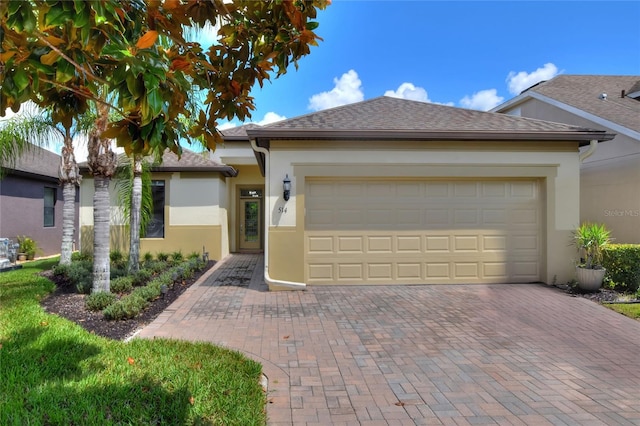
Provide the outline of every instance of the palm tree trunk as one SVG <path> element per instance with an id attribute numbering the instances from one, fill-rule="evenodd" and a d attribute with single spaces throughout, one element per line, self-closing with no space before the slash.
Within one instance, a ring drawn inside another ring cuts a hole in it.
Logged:
<path id="1" fill-rule="evenodd" d="M 103 292 L 110 292 L 110 259 L 109 255 L 110 251 L 110 204 L 109 189 L 110 177 L 96 175 L 94 178 L 94 189 L 93 208 L 94 216 L 94 249 L 93 280 L 92 293 Z"/>
<path id="2" fill-rule="evenodd" d="M 73 249 L 73 242 L 75 223 L 75 208 L 76 186 L 75 182 L 68 182 L 68 181 L 63 184 L 63 195 L 64 199 L 63 210 L 62 235 L 61 251 L 60 264 L 71 264 L 71 257 Z"/>
<path id="3" fill-rule="evenodd" d="M 94 197 L 93 201 L 94 227 L 94 256 L 92 293 L 110 291 L 110 203 L 109 184 L 117 166 L 117 157 L 111 149 L 110 141 L 101 137 L 108 124 L 108 108 L 100 104 L 95 127 L 89 135 L 88 146 L 88 166 L 94 178 Z"/>
<path id="4" fill-rule="evenodd" d="M 131 201 L 130 214 L 130 247 L 128 267 L 129 272 L 136 272 L 139 270 L 140 248 L 140 231 L 142 192 L 142 161 L 138 156 L 134 156 L 133 161 L 133 180 Z"/>
<path id="5" fill-rule="evenodd" d="M 59 173 L 60 182 L 63 186 L 64 203 L 63 208 L 62 238 L 60 264 L 71 264 L 71 257 L 73 249 L 73 240 L 75 229 L 75 209 L 76 187 L 79 183 L 81 178 L 74 154 L 70 129 L 65 129 L 64 145 L 61 154 L 61 163 Z"/>

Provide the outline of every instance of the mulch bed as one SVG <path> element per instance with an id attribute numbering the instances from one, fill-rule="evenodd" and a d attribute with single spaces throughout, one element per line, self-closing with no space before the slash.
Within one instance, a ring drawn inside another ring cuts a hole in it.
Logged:
<path id="1" fill-rule="evenodd" d="M 124 340 L 130 337 L 143 327 L 150 323 L 216 263 L 210 260 L 207 265 L 190 279 L 175 284 L 169 289 L 165 296 L 152 301 L 148 307 L 137 317 L 133 319 L 116 321 L 106 320 L 101 312 L 93 312 L 86 309 L 84 301 L 85 295 L 78 294 L 73 286 L 67 282 L 57 280 L 50 270 L 41 274 L 56 284 L 56 289 L 45 298 L 41 303 L 46 312 L 58 315 L 76 323 L 92 333 L 115 340 Z"/>

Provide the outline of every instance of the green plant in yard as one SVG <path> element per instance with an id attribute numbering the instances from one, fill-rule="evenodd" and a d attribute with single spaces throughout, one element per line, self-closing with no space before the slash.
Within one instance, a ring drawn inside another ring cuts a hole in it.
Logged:
<path id="1" fill-rule="evenodd" d="M 603 265 L 607 270 L 606 280 L 609 287 L 617 291 L 628 293 L 632 293 L 637 292 L 640 288 L 640 244 L 611 244 L 604 249 L 603 254 Z"/>
<path id="2" fill-rule="evenodd" d="M 182 261 L 184 258 L 184 256 L 182 252 L 180 251 L 173 251 L 175 252 L 171 253 L 171 257 L 174 263 L 178 263 Z"/>
<path id="3" fill-rule="evenodd" d="M 87 424 L 201 424 L 224 425 L 264 425 L 266 397 L 259 383 L 261 366 L 238 353 L 208 344 L 161 339 L 135 339 L 128 343 L 109 340 L 89 333 L 78 325 L 58 316 L 45 313 L 38 302 L 54 289 L 53 283 L 38 274 L 53 267 L 59 260 L 49 259 L 26 264 L 23 269 L 0 274 L 0 425 Z"/>
<path id="4" fill-rule="evenodd" d="M 116 294 L 127 293 L 131 291 L 133 287 L 133 278 L 129 276 L 122 276 L 112 280 L 110 286 L 110 292 Z"/>
<path id="5" fill-rule="evenodd" d="M 163 262 L 167 262 L 169 258 L 169 254 L 164 252 L 158 252 L 156 255 L 156 259 L 159 261 Z"/>
<path id="6" fill-rule="evenodd" d="M 114 249 L 110 251 L 110 260 L 112 264 L 112 267 L 120 269 L 126 269 L 126 260 L 125 256 L 121 251 L 117 249 Z"/>
<path id="7" fill-rule="evenodd" d="M 153 256 L 152 253 L 148 252 L 145 252 L 142 257 L 144 262 L 144 263 L 148 263 L 152 261 L 153 260 Z"/>
<path id="8" fill-rule="evenodd" d="M 116 295 L 112 293 L 102 292 L 90 294 L 85 297 L 85 304 L 87 309 L 91 311 L 100 311 L 104 309 L 116 301 Z"/>
<path id="9" fill-rule="evenodd" d="M 21 253 L 25 253 L 28 257 L 33 258 L 38 250 L 38 246 L 35 240 L 27 236 L 18 236 L 17 241 L 19 245 L 18 252 Z"/>
<path id="10" fill-rule="evenodd" d="M 153 274 L 151 273 L 153 272 L 148 269 L 140 269 L 131 276 L 133 286 L 141 286 L 147 283 L 151 278 Z"/>
<path id="11" fill-rule="evenodd" d="M 605 225 L 594 223 L 584 222 L 574 231 L 573 238 L 573 243 L 578 249 L 580 256 L 584 256 L 581 261 L 581 266 L 587 269 L 600 269 L 602 266 L 602 257 L 604 248 L 610 243 L 610 231 L 606 229 Z"/>

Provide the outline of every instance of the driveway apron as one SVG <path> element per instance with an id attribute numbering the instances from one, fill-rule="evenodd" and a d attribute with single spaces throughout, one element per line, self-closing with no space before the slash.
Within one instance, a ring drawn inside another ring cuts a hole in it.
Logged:
<path id="1" fill-rule="evenodd" d="M 570 296 L 554 288 L 536 284 L 498 285 L 338 286 L 310 287 L 305 291 L 268 292 L 262 278 L 263 255 L 232 254 L 219 263 L 137 336 L 143 338 L 161 337 L 210 342 L 240 351 L 261 363 L 268 382 L 268 416 L 270 425 L 438 425 L 496 424 L 507 425 L 640 425 L 640 323 L 583 298 Z"/>

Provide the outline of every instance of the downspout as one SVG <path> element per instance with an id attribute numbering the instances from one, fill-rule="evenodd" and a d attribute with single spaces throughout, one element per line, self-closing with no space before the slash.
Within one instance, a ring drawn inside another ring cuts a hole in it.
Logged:
<path id="1" fill-rule="evenodd" d="M 270 187 L 270 162 L 269 151 L 265 148 L 257 146 L 255 139 L 250 139 L 251 146 L 254 151 L 261 153 L 265 156 L 265 187 L 266 191 L 265 208 L 266 213 L 265 228 L 264 268 L 264 280 L 269 286 L 273 285 L 295 290 L 302 290 L 306 289 L 306 284 L 304 283 L 272 279 L 269 274 L 269 228 L 271 221 L 271 212 L 270 199 L 271 199 L 269 191 Z"/>
<path id="2" fill-rule="evenodd" d="M 591 140 L 590 143 L 589 147 L 586 151 L 579 155 L 579 159 L 580 163 L 581 163 L 593 154 L 597 148 L 598 142 L 598 140 Z"/>

